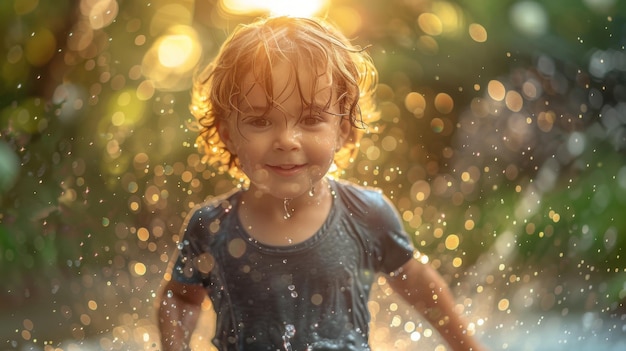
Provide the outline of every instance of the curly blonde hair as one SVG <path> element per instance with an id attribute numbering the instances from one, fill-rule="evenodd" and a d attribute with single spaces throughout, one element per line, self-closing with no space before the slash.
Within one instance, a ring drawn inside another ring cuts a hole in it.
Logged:
<path id="1" fill-rule="evenodd" d="M 238 103 L 244 79 L 250 72 L 265 89 L 269 107 L 273 101 L 271 84 L 272 64 L 279 60 L 289 62 L 293 67 L 305 63 L 332 75 L 333 86 L 339 101 L 343 118 L 348 118 L 352 125 L 350 137 L 336 154 L 334 160 L 338 172 L 349 166 L 358 150 L 359 141 L 369 123 L 378 119 L 374 101 L 374 94 L 378 80 L 378 75 L 369 55 L 360 47 L 351 45 L 348 39 L 332 25 L 321 19 L 285 17 L 272 17 L 259 20 L 251 24 L 239 26 L 224 43 L 214 60 L 196 74 L 194 81 L 190 109 L 196 120 L 199 133 L 196 142 L 205 162 L 222 172 L 226 171 L 238 180 L 247 180 L 240 167 L 238 157 L 228 150 L 218 134 L 218 123 L 238 111 Z"/>

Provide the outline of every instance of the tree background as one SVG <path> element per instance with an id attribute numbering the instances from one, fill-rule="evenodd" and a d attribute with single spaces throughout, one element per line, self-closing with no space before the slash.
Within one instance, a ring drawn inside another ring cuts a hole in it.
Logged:
<path id="1" fill-rule="evenodd" d="M 378 106 L 382 117 L 361 143 L 359 156 L 342 177 L 382 188 L 398 208 L 414 243 L 446 277 L 479 334 L 494 349 L 524 349 L 524 334 L 541 329 L 550 319 L 555 350 L 575 341 L 600 339 L 612 345 L 625 338 L 626 242 L 626 3 L 617 0 L 545 1 L 340 0 L 328 3 L 323 12 L 360 45 L 367 46 L 379 70 Z M 264 13 L 257 11 L 236 13 L 221 1 L 10 0 L 0 3 L 0 35 L 3 39 L 0 72 L 0 268 L 3 283 L 0 292 L 0 349 L 49 349 L 72 339 L 79 346 L 95 339 L 99 349 L 118 349 L 141 342 L 156 348 L 153 321 L 154 301 L 187 211 L 200 202 L 233 186 L 234 181 L 205 165 L 195 149 L 194 121 L 188 111 L 192 67 L 213 56 L 231 29 Z M 425 342 L 429 337 L 421 323 L 407 328 L 408 315 L 392 308 L 383 287 L 375 297 L 373 321 L 384 320 L 372 335 L 382 345 L 404 346 L 397 333 Z M 505 329 L 512 336 L 507 341 L 498 335 Z"/>

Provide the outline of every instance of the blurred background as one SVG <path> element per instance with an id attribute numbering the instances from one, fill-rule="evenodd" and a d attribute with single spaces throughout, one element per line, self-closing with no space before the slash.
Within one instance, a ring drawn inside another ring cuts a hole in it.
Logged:
<path id="1" fill-rule="evenodd" d="M 362 184 L 380 187 L 395 203 L 414 242 L 445 277 L 477 336 L 493 350 L 624 350 L 626 342 L 626 2 L 618 0 L 390 0 L 253 1 L 249 0 L 7 0 L 0 2 L 0 279 L 0 350 L 160 350 L 154 315 L 155 301 L 185 215 L 196 204 L 233 186 L 232 180 L 204 164 L 196 148 L 194 122 L 188 110 L 192 69 L 212 58 L 235 25 L 269 14 L 320 15 L 336 23 L 355 44 L 367 46 L 380 72 L 377 100 L 381 115 L 376 132 L 364 136 L 359 156 L 342 177 Z M 442 342 L 430 326 L 408 310 L 382 283 L 371 296 L 373 350 L 443 350 Z M 209 349 L 210 332 L 193 336 L 196 349 Z M 206 303 L 202 328 L 211 329 L 211 307 Z"/>

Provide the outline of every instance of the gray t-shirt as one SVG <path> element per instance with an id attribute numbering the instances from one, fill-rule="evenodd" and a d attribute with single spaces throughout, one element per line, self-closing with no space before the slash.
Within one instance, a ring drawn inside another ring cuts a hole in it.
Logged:
<path id="1" fill-rule="evenodd" d="M 245 231 L 237 216 L 240 190 L 200 206 L 188 218 L 179 247 L 180 253 L 173 269 L 173 280 L 189 284 L 201 284 L 205 287 L 217 313 L 216 332 L 213 342 L 219 350 L 368 350 L 369 316 L 367 304 L 372 284 L 378 272 L 390 273 L 398 269 L 412 257 L 414 249 L 404 230 L 396 210 L 379 191 L 345 182 L 329 180 L 334 198 L 330 214 L 319 231 L 306 241 L 292 246 L 274 247 L 257 242 Z"/>

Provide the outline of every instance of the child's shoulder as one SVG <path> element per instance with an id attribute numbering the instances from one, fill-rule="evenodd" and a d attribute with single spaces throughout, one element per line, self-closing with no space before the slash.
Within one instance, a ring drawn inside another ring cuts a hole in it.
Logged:
<path id="1" fill-rule="evenodd" d="M 397 211 L 392 203 L 384 194 L 381 189 L 356 184 L 346 181 L 336 181 L 334 188 L 336 192 L 335 196 L 338 200 L 338 207 L 343 207 L 343 212 L 349 216 L 352 220 L 360 223 L 364 226 L 371 229 L 375 228 L 379 229 L 384 228 L 388 228 L 383 230 L 377 230 L 376 233 L 384 233 L 401 231 L 401 220 Z"/>
<path id="2" fill-rule="evenodd" d="M 230 213 L 233 208 L 237 203 L 237 198 L 242 190 L 236 188 L 225 193 L 208 198 L 203 202 L 195 205 L 189 213 L 188 220 L 195 221 L 201 221 L 210 220 L 221 217 L 225 214 Z"/>
<path id="3" fill-rule="evenodd" d="M 383 193 L 381 189 L 369 186 L 360 185 L 344 180 L 334 180 L 335 186 L 336 196 L 338 196 L 345 202 L 348 207 L 352 207 L 362 211 L 362 210 L 376 208 L 386 207 L 390 206 L 389 202 Z"/>
<path id="4" fill-rule="evenodd" d="M 382 190 L 376 187 L 368 186 L 357 184 L 347 180 L 341 179 L 334 179 L 331 181 L 335 184 L 335 188 L 341 192 L 352 194 L 359 196 L 371 196 L 378 197 L 383 196 Z"/>

